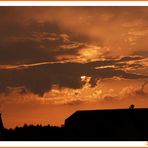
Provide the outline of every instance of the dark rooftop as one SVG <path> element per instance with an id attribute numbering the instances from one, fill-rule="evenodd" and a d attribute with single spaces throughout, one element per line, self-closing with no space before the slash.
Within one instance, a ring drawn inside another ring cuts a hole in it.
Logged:
<path id="1" fill-rule="evenodd" d="M 104 113 L 102 114 L 106 113 L 110 113 L 115 112 L 113 113 L 117 112 L 119 114 L 120 113 L 124 113 L 122 112 L 127 113 L 132 111 L 138 113 L 148 111 L 148 108 L 137 108 L 131 109 L 127 108 L 123 108 L 121 109 L 105 109 L 97 110 L 99 109 L 91 110 L 79 110 L 75 112 L 70 116 L 66 119 L 66 120 L 74 116 L 79 114 L 83 114 L 84 115 L 85 114 L 90 115 L 88 114 L 93 114 L 94 115 L 100 113 L 98 114 Z"/>

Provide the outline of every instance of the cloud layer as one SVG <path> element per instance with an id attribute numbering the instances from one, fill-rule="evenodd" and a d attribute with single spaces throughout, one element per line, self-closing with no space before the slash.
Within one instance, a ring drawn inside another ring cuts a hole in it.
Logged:
<path id="1" fill-rule="evenodd" d="M 43 96 L 43 94 L 51 89 L 53 85 L 58 85 L 59 89 L 64 87 L 76 89 L 77 88 L 82 88 L 83 84 L 83 82 L 81 79 L 82 76 L 90 77 L 91 78 L 89 82 L 92 87 L 96 86 L 97 81 L 101 79 L 106 79 L 116 77 L 127 79 L 144 79 L 148 78 L 148 76 L 140 74 L 136 74 L 129 72 L 123 71 L 124 67 L 131 69 L 137 69 L 137 65 L 133 64 L 132 62 L 131 66 L 128 62 L 133 60 L 136 62 L 143 59 L 140 58 L 142 57 L 125 57 L 117 60 L 115 59 L 102 61 L 98 61 L 86 63 L 74 63 L 70 62 L 62 63 L 50 63 L 35 65 L 18 66 L 14 68 L 13 67 L 5 68 L 0 69 L 0 88 L 1 92 L 8 92 L 8 88 L 11 87 L 21 87 L 22 91 L 20 92 L 32 92 L 39 95 L 39 96 Z M 138 65 L 138 67 L 143 68 L 143 65 Z"/>
<path id="2" fill-rule="evenodd" d="M 43 96 L 45 92 L 50 91 L 53 85 L 57 85 L 59 88 L 71 88 L 73 89 L 82 88 L 84 84 L 81 79 L 82 76 L 90 77 L 89 84 L 94 88 L 99 80 L 117 77 L 127 79 L 147 79 L 147 74 L 146 72 L 148 63 L 146 53 L 148 48 L 146 43 L 147 41 L 147 7 L 20 7 L 1 7 L 0 10 L 3 15 L 0 27 L 1 34 L 0 35 L 1 42 L 0 49 L 0 91 L 3 93 L 8 93 L 13 88 L 19 87 L 21 93 L 31 92 L 40 96 Z"/>

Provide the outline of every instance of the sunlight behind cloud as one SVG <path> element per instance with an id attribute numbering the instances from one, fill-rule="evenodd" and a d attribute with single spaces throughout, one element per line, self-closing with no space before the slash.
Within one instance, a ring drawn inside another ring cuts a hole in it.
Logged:
<path id="1" fill-rule="evenodd" d="M 80 55 L 80 59 L 83 61 L 92 61 L 96 60 L 100 57 L 102 56 L 101 47 L 95 46 L 89 46 L 84 48 L 83 48 L 78 51 L 78 52 Z"/>

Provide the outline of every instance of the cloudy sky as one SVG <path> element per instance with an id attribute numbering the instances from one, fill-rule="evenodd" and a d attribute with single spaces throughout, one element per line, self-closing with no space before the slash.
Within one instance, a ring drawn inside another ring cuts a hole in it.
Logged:
<path id="1" fill-rule="evenodd" d="M 129 104 L 134 104 L 138 107 L 148 107 L 148 17 L 148 7 L 84 7 L 0 7 L 0 16 L 1 20 L 0 27 L 0 97 L 0 111 L 2 112 L 5 127 L 11 127 L 20 126 L 25 123 L 30 124 L 43 124 L 60 125 L 64 123 L 64 119 L 77 110 L 84 109 L 128 108 Z"/>

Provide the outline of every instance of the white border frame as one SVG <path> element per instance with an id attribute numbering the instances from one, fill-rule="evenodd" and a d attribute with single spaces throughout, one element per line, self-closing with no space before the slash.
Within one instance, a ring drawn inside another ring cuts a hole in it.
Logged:
<path id="1" fill-rule="evenodd" d="M 84 142 L 84 141 L 79 142 L 77 141 L 54 141 L 47 142 L 41 141 L 33 141 L 27 142 L 29 141 L 23 142 L 21 141 L 17 142 L 4 141 L 0 142 L 0 147 L 148 147 L 148 142 L 146 141 L 137 142 L 129 141 L 122 142 L 120 141 L 114 142 L 116 141 L 97 141 L 99 142 L 88 141 Z M 148 6 L 148 1 L 0 1 L 0 6 Z"/>
<path id="2" fill-rule="evenodd" d="M 148 6 L 148 1 L 0 1 L 0 6 Z"/>
<path id="3" fill-rule="evenodd" d="M 140 147 L 145 148 L 143 147 L 148 147 L 148 142 L 136 142 L 130 141 L 126 142 L 128 141 L 123 142 L 119 141 L 115 142 L 108 141 L 102 142 L 104 141 L 97 142 L 89 141 L 83 142 L 85 141 L 77 142 L 79 141 L 74 142 L 70 141 L 65 141 L 67 142 L 63 141 L 64 142 L 58 141 L 55 142 L 51 141 L 52 142 L 37 141 L 27 142 L 29 141 L 23 142 L 22 141 L 16 142 L 11 142 L 8 141 L 4 142 L 0 142 L 0 147 L 64 147 L 68 148 L 72 147 L 70 148 L 79 147 L 109 147 L 132 147 L 137 148 L 135 147 Z"/>

